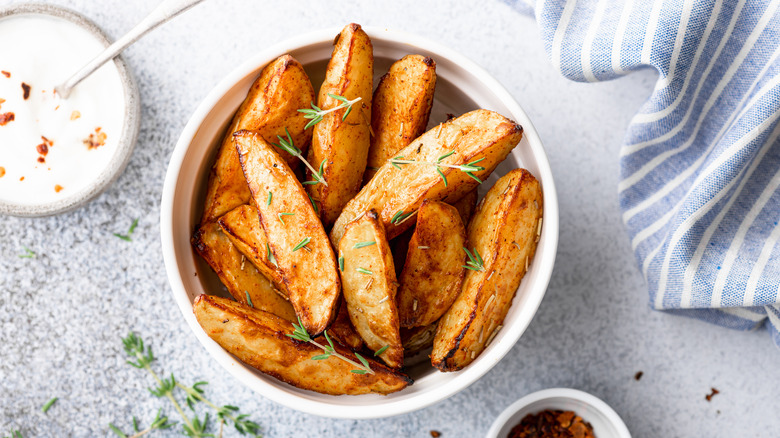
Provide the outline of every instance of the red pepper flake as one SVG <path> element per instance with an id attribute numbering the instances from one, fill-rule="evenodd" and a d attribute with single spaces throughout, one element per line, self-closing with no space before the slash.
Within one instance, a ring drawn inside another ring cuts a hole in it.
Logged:
<path id="1" fill-rule="evenodd" d="M 706 401 L 710 402 L 713 397 L 718 394 L 719 394 L 719 392 L 715 387 L 711 388 L 711 393 L 705 396 Z"/>
<path id="2" fill-rule="evenodd" d="M 43 143 L 39 144 L 36 148 L 37 152 L 43 156 L 39 158 L 38 162 L 45 162 L 40 159 L 41 158 L 49 153 L 49 147 L 53 146 L 53 141 L 50 140 L 43 136 L 41 136 Z"/>
<path id="3" fill-rule="evenodd" d="M 21 177 L 20 177 L 19 181 L 22 181 L 26 178 L 23 176 Z"/>
<path id="4" fill-rule="evenodd" d="M 59 193 L 64 188 L 60 185 L 58 184 L 54 186 L 54 188 L 55 192 Z"/>
<path id="5" fill-rule="evenodd" d="M 431 437 L 436 438 L 441 437 L 441 432 L 440 432 L 436 430 L 431 430 L 430 433 Z"/>
<path id="6" fill-rule="evenodd" d="M 15 114 L 12 112 L 6 112 L 8 113 L 0 114 L 0 126 L 3 126 L 12 121 L 15 119 Z"/>
<path id="7" fill-rule="evenodd" d="M 4 102 L 5 104 L 6 100 L 2 98 L 0 98 L 0 107 Z"/>
<path id="8" fill-rule="evenodd" d="M 5 168 L 4 167 L 0 167 L 0 178 L 4 176 L 6 172 Z"/>
<path id="9" fill-rule="evenodd" d="M 573 411 L 551 410 L 546 410 L 535 414 L 527 414 L 510 432 L 507 438 L 595 438 L 591 424 L 586 422 Z"/>
<path id="10" fill-rule="evenodd" d="M 90 133 L 89 137 L 83 141 L 89 150 L 95 149 L 103 145 L 104 147 L 107 136 L 104 132 L 101 131 L 101 127 L 97 127 L 94 133 Z"/>
<path id="11" fill-rule="evenodd" d="M 45 158 L 43 156 L 39 156 L 37 159 L 38 162 L 41 163 L 45 163 Z"/>
<path id="12" fill-rule="evenodd" d="M 27 84 L 23 82 L 22 82 L 21 86 L 23 90 L 23 99 L 26 100 L 29 98 L 31 86 Z"/>
<path id="13" fill-rule="evenodd" d="M 11 74 L 10 72 L 6 71 L 0 71 L 0 73 L 2 73 L 6 78 L 10 78 Z"/>
<path id="14" fill-rule="evenodd" d="M 638 381 L 642 378 L 643 374 L 643 371 L 639 371 L 635 374 L 634 378 L 637 382 Z"/>

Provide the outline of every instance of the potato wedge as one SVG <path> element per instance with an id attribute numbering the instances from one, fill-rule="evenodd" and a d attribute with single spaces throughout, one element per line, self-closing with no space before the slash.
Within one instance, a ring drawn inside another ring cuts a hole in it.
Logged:
<path id="1" fill-rule="evenodd" d="M 379 355 L 389 367 L 400 368 L 403 364 L 403 350 L 399 333 L 399 323 L 395 300 L 397 285 L 392 256 L 383 228 L 374 211 L 368 211 L 348 227 L 339 247 L 340 263 L 344 266 L 341 271 L 343 292 L 350 318 L 355 328 L 365 342 L 368 348 L 375 352 L 383 348 L 388 347 Z"/>
<path id="2" fill-rule="evenodd" d="M 413 383 L 407 376 L 391 369 L 372 359 L 366 358 L 373 373 L 361 374 L 352 373 L 354 366 L 336 357 L 320 360 L 311 359 L 323 353 L 321 349 L 309 343 L 300 342 L 287 336 L 293 333 L 292 324 L 267 312 L 251 308 L 233 301 L 212 296 L 200 295 L 194 302 L 194 315 L 207 335 L 229 352 L 245 363 L 277 379 L 297 387 L 331 395 L 356 395 L 370 393 L 387 394 L 401 390 Z M 351 351 L 336 344 L 335 351 L 357 362 L 357 359 Z M 318 340 L 327 345 L 323 339 Z"/>
<path id="3" fill-rule="evenodd" d="M 433 343 L 434 336 L 436 331 L 437 323 L 433 323 L 426 326 L 407 328 L 401 328 L 400 332 L 405 356 L 409 358 L 431 347 Z"/>
<path id="4" fill-rule="evenodd" d="M 216 223 L 212 222 L 201 226 L 192 237 L 193 246 L 199 254 L 210 266 L 214 270 L 233 298 L 242 303 L 247 304 L 247 292 L 254 308 L 266 311 L 289 321 L 298 321 L 295 312 L 291 304 L 281 296 L 270 281 L 265 277 L 236 249 L 222 232 Z"/>
<path id="5" fill-rule="evenodd" d="M 500 329 L 518 287 L 534 255 L 541 226 L 543 203 L 541 188 L 538 182 L 526 169 L 515 169 L 500 178 L 490 190 L 478 207 L 468 227 L 469 246 L 480 255 L 483 261 L 481 270 L 473 266 L 466 274 L 461 292 L 449 310 L 442 316 L 436 332 L 431 360 L 433 365 L 443 371 L 453 371 L 461 369 L 471 363 L 489 344 Z"/>
<path id="6" fill-rule="evenodd" d="M 264 230 L 260 222 L 258 211 L 254 206 L 245 204 L 232 210 L 219 218 L 217 222 L 225 235 L 236 248 L 240 252 L 256 267 L 259 272 L 273 283 L 274 287 L 287 298 L 288 294 L 280 271 L 269 258 L 266 246 L 267 240 Z"/>
<path id="7" fill-rule="evenodd" d="M 333 323 L 328 330 L 330 336 L 342 345 L 354 351 L 359 351 L 364 344 L 362 339 L 355 329 L 350 319 L 346 302 L 342 296 L 339 305 L 339 310 Z"/>
<path id="8" fill-rule="evenodd" d="M 419 209 L 415 231 L 410 242 L 403 270 L 399 280 L 400 284 L 397 297 L 399 319 L 402 327 L 426 326 L 438 320 L 449 308 L 460 292 L 465 270 L 464 266 L 466 255 L 463 249 L 466 245 L 466 232 L 457 209 L 450 205 L 437 201 L 425 200 Z"/>
<path id="9" fill-rule="evenodd" d="M 248 203 L 250 196 L 232 140 L 232 134 L 236 131 L 244 129 L 258 131 L 268 142 L 276 142 L 276 135 L 285 135 L 285 126 L 289 131 L 295 144 L 305 153 L 311 141 L 311 130 L 303 130 L 306 121 L 297 110 L 308 106 L 314 98 L 314 91 L 310 81 L 301 64 L 289 55 L 284 55 L 266 66 L 250 89 L 246 98 L 237 111 L 226 133 L 211 172 L 209 180 L 202 223 L 211 222 L 236 207 Z M 298 159 L 283 151 L 278 150 L 293 169 L 298 165 Z"/>
<path id="10" fill-rule="evenodd" d="M 408 55 L 392 64 L 387 74 L 382 77 L 373 95 L 371 117 L 371 123 L 373 134 L 368 155 L 367 167 L 363 180 L 365 184 L 373 177 L 377 169 L 412 141 L 424 133 L 430 116 L 436 81 L 436 65 L 433 59 L 419 55 Z"/>
<path id="11" fill-rule="evenodd" d="M 397 154 L 407 160 L 415 160 L 414 164 L 396 164 L 389 162 L 383 165 L 371 181 L 345 206 L 330 233 L 331 241 L 337 246 L 348 223 L 370 209 L 376 210 L 385 228 L 388 238 L 392 239 L 414 224 L 414 214 L 425 199 L 446 201 L 447 198 L 459 199 L 477 187 L 479 183 L 463 170 L 451 168 L 446 166 L 459 166 L 478 161 L 475 165 L 485 168 L 471 174 L 483 181 L 519 142 L 522 136 L 522 127 L 498 113 L 486 110 L 475 110 L 445 123 L 427 132 Z M 437 162 L 445 166 L 436 166 Z"/>
<path id="12" fill-rule="evenodd" d="M 350 24 L 345 27 L 337 38 L 332 56 L 327 68 L 325 80 L 319 91 L 318 106 L 325 110 L 339 106 L 342 102 L 328 95 L 341 96 L 349 100 L 360 99 L 345 116 L 346 108 L 325 115 L 322 121 L 314 126 L 312 144 L 307 157 L 311 165 L 317 168 L 324 162 L 322 175 L 327 184 L 306 185 L 307 192 L 317 203 L 323 223 L 327 228 L 335 221 L 344 205 L 359 191 L 364 173 L 370 141 L 371 100 L 373 85 L 373 48 L 369 38 L 358 24 Z M 309 180 L 315 180 L 309 171 Z"/>
<path id="13" fill-rule="evenodd" d="M 464 225 L 468 224 L 474 211 L 475 210 L 478 198 L 478 194 L 477 190 L 473 190 L 465 195 L 460 200 L 449 203 L 451 205 L 455 207 L 460 215 Z"/>
<path id="14" fill-rule="evenodd" d="M 290 300 L 307 331 L 314 336 L 319 334 L 328 327 L 335 317 L 340 290 L 340 282 L 335 255 L 321 223 L 307 195 L 294 173 L 274 148 L 257 133 L 239 130 L 234 136 L 234 143 L 267 240 L 266 252 L 269 260 L 275 261 L 284 282 Z"/>

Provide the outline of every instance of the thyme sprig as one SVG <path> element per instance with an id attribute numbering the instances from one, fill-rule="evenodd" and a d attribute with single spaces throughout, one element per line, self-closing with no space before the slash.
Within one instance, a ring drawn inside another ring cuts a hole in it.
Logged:
<path id="1" fill-rule="evenodd" d="M 324 360 L 334 356 L 358 368 L 350 371 L 356 374 L 375 374 L 371 369 L 367 360 L 357 353 L 355 355 L 361 363 L 360 364 L 337 352 L 332 341 L 328 335 L 327 330 L 322 333 L 327 341 L 328 345 L 323 345 L 311 338 L 311 337 L 303 326 L 302 321 L 298 317 L 298 324 L 293 323 L 294 333 L 285 335 L 299 341 L 313 344 L 324 351 L 323 354 L 312 357 L 312 360 Z"/>
<path id="2" fill-rule="evenodd" d="M 324 176 L 324 165 L 327 160 L 328 159 L 323 159 L 320 164 L 318 172 L 317 172 L 313 174 L 314 179 L 315 180 L 305 181 L 301 184 L 305 185 L 315 185 L 325 181 Z"/>
<path id="3" fill-rule="evenodd" d="M 113 235 L 125 241 L 132 241 L 132 239 L 131 238 L 138 224 L 139 219 L 135 218 L 137 219 L 134 219 L 127 233 L 128 234 L 125 234 L 113 233 Z"/>
<path id="4" fill-rule="evenodd" d="M 36 253 L 26 246 L 23 246 L 24 250 L 25 250 L 25 254 L 22 254 L 17 257 L 21 258 L 32 258 L 36 257 Z"/>
<path id="5" fill-rule="evenodd" d="M 194 413 L 197 402 L 202 402 L 215 411 L 220 421 L 220 437 L 223 424 L 232 422 L 237 431 L 242 435 L 249 434 L 260 436 L 260 426 L 256 423 L 247 419 L 247 415 L 238 413 L 239 409 L 233 405 L 218 406 L 206 399 L 202 387 L 208 383 L 204 381 L 197 382 L 190 387 L 178 382 L 172 373 L 169 378 L 162 378 L 152 369 L 151 364 L 155 358 L 150 346 L 145 347 L 143 341 L 135 333 L 130 333 L 127 337 L 122 339 L 125 351 L 130 358 L 127 363 L 133 367 L 146 370 L 157 382 L 156 388 L 149 388 L 149 392 L 156 397 L 169 399 L 183 420 L 182 427 L 182 433 L 187 436 L 194 437 L 214 437 L 214 435 L 206 433 L 209 425 L 210 416 L 207 412 L 202 418 L 196 414 L 191 418 L 186 415 L 174 394 L 177 388 L 183 391 L 186 395 L 185 402 Z M 137 419 L 133 417 L 133 422 L 136 433 L 133 437 L 138 437 L 157 429 L 167 429 L 175 425 L 159 413 L 149 428 L 139 431 Z M 122 431 L 113 424 L 109 424 L 109 428 L 120 437 L 127 437 Z"/>
<path id="6" fill-rule="evenodd" d="M 307 129 L 322 121 L 325 115 L 343 108 L 347 108 L 342 117 L 342 121 L 344 121 L 351 111 L 353 105 L 361 100 L 361 97 L 350 100 L 343 96 L 328 93 L 328 96 L 342 103 L 330 109 L 324 110 L 315 105 L 312 101 L 311 105 L 311 109 L 298 109 L 298 112 L 304 113 L 304 118 L 311 119 L 303 129 Z"/>
<path id="7" fill-rule="evenodd" d="M 463 249 L 466 253 L 469 259 L 466 263 L 466 265 L 462 265 L 462 267 L 475 271 L 485 271 L 484 266 L 484 262 L 480 255 L 474 247 L 473 251 L 473 255 L 465 246 Z"/>
<path id="8" fill-rule="evenodd" d="M 454 154 L 454 150 L 449 152 L 438 157 L 435 162 L 404 159 L 404 156 L 399 156 L 395 157 L 390 160 L 391 165 L 400 170 L 400 165 L 417 164 L 422 164 L 435 167 L 437 172 L 444 182 L 446 187 L 448 183 L 447 179 L 441 169 L 442 167 L 460 170 L 476 181 L 482 184 L 482 180 L 473 173 L 484 170 L 485 168 L 476 164 L 486 159 L 484 157 L 465 164 L 459 165 L 444 163 L 441 161 Z"/>
<path id="9" fill-rule="evenodd" d="M 311 165 L 302 155 L 302 151 L 294 145 L 294 142 L 286 126 L 285 131 L 287 138 L 277 135 L 279 143 L 271 143 L 275 146 L 285 151 L 301 160 L 311 172 L 316 180 L 328 187 L 328 185 L 324 178 L 318 171 L 314 169 Z M 322 169 L 324 165 L 324 160 L 319 167 Z"/>
<path id="10" fill-rule="evenodd" d="M 121 429 L 111 423 L 109 425 L 110 430 L 118 436 L 122 438 L 138 438 L 155 430 L 163 430 L 172 428 L 177 423 L 171 423 L 167 416 L 161 415 L 161 409 L 158 409 L 156 416 L 150 425 L 142 430 L 139 427 L 137 418 L 134 415 L 133 420 L 134 435 L 126 435 Z"/>
<path id="11" fill-rule="evenodd" d="M 50 408 L 58 401 L 58 397 L 53 397 L 48 401 L 40 408 L 43 413 L 47 413 Z"/>

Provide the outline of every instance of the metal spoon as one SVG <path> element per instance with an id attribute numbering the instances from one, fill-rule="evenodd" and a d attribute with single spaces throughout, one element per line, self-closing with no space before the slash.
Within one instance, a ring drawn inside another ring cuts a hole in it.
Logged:
<path id="1" fill-rule="evenodd" d="M 148 16 L 121 38 L 113 43 L 76 73 L 63 83 L 55 87 L 56 93 L 63 99 L 67 98 L 74 87 L 108 61 L 113 59 L 126 48 L 147 33 L 203 1 L 204 0 L 163 0 Z"/>

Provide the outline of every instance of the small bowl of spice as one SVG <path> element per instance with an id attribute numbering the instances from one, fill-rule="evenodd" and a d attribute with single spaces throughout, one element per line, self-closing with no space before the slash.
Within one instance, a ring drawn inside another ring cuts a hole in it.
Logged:
<path id="1" fill-rule="evenodd" d="M 508 407 L 497 417 L 486 436 L 490 438 L 630 438 L 631 436 L 625 424 L 616 412 L 603 401 L 592 395 L 579 390 L 564 388 L 554 388 L 536 392 L 525 396 Z"/>
<path id="2" fill-rule="evenodd" d="M 124 61 L 119 57 L 104 65 L 76 87 L 66 100 L 55 92 L 55 86 L 62 82 L 109 45 L 109 39 L 98 26 L 78 13 L 62 7 L 42 4 L 15 4 L 0 8 L 0 41 L 14 42 L 0 45 L 0 179 L 0 213 L 21 216 L 44 216 L 62 213 L 76 208 L 97 197 L 121 174 L 130 158 L 139 131 L 140 107 L 137 88 Z"/>

